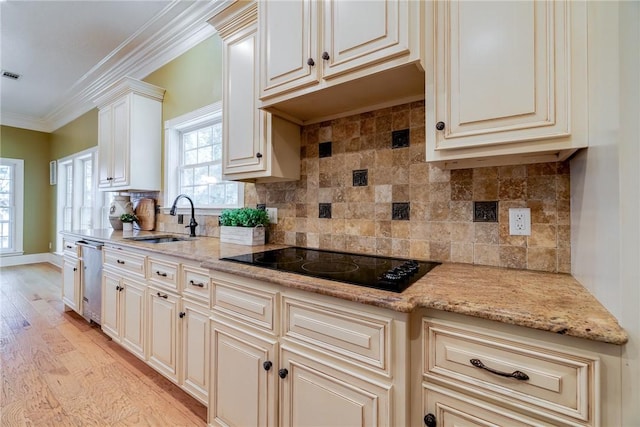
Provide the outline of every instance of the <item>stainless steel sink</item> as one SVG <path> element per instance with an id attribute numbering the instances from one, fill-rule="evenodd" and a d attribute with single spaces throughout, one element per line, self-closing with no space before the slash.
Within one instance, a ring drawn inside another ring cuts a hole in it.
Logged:
<path id="1" fill-rule="evenodd" d="M 148 236 L 141 236 L 127 237 L 124 239 L 146 243 L 166 243 L 173 242 L 188 241 L 195 240 L 195 238 L 188 237 L 184 237 L 172 235 L 150 235 Z"/>

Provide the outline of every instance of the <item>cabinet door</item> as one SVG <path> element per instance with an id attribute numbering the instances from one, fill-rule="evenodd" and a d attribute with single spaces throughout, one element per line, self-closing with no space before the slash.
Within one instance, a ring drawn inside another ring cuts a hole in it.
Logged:
<path id="1" fill-rule="evenodd" d="M 505 426 L 514 427 L 537 426 L 551 426 L 555 424 L 546 423 L 482 401 L 476 400 L 437 386 L 425 385 L 423 391 L 423 415 L 432 417 L 438 427 L 448 427 L 461 426 L 470 427 Z"/>
<path id="2" fill-rule="evenodd" d="M 112 139 L 113 135 L 112 122 L 112 110 L 111 106 L 107 106 L 99 110 L 98 124 L 99 130 L 98 129 L 99 134 L 98 147 L 99 151 L 98 160 L 98 184 L 100 188 L 106 188 L 111 186 L 112 169 L 112 152 L 113 148 Z"/>
<path id="3" fill-rule="evenodd" d="M 535 1 L 498 2 L 453 0 L 445 2 L 434 2 L 435 16 L 435 117 L 426 123 L 435 140 L 436 149 L 461 148 L 565 136 L 569 134 L 569 51 L 570 29 L 567 22 L 569 5 L 563 0 L 553 2 Z M 443 129 L 436 131 L 436 122 L 443 122 Z"/>
<path id="4" fill-rule="evenodd" d="M 126 278 L 122 278 L 122 285 L 123 289 L 121 300 L 122 324 L 121 332 L 122 344 L 130 351 L 142 359 L 145 359 L 145 339 L 146 297 L 146 285 L 138 283 Z"/>
<path id="5" fill-rule="evenodd" d="M 303 87 L 318 83 L 323 61 L 318 54 L 318 26 L 317 2 L 310 0 L 294 1 L 259 2 L 259 9 L 258 16 L 260 28 L 261 69 L 261 99 Z"/>
<path id="6" fill-rule="evenodd" d="M 408 15 L 410 2 L 394 0 L 372 1 L 351 1 L 329 0 L 324 2 L 323 25 L 323 42 L 321 48 L 322 52 L 328 53 L 329 59 L 323 62 L 323 78 L 329 78 L 336 75 L 404 54 L 409 53 L 409 34 L 410 28 Z"/>
<path id="7" fill-rule="evenodd" d="M 276 389 L 278 370 L 278 362 L 276 356 L 276 342 L 256 335 L 238 328 L 229 326 L 218 320 L 213 320 L 211 328 L 211 387 L 209 409 L 209 424 L 216 426 L 275 426 L 277 413 L 277 396 Z M 266 365 L 269 369 L 265 369 L 266 362 L 272 363 Z"/>
<path id="8" fill-rule="evenodd" d="M 130 151 L 130 96 L 127 96 L 113 103 L 112 110 L 113 129 L 112 150 L 112 159 L 111 186 L 117 186 L 128 184 L 128 178 Z"/>
<path id="9" fill-rule="evenodd" d="M 267 114 L 257 109 L 257 86 L 255 66 L 257 62 L 257 41 L 256 26 L 253 25 L 224 40 L 224 84 L 223 145 L 223 174 L 227 174 L 264 171 L 266 167 L 265 139 L 261 137 L 266 115 Z"/>
<path id="10" fill-rule="evenodd" d="M 286 377 L 280 380 L 280 390 L 281 406 L 280 425 L 284 427 L 305 426 L 392 426 L 391 411 L 391 402 L 392 386 L 370 381 L 359 375 L 351 374 L 346 370 L 338 369 L 340 365 L 330 360 L 325 364 L 283 347 L 280 354 L 280 366 L 288 371 Z"/>
<path id="11" fill-rule="evenodd" d="M 178 350 L 179 334 L 178 330 L 179 310 L 180 301 L 178 296 L 152 287 L 148 288 L 148 300 L 149 344 L 148 363 L 158 371 L 174 382 L 178 382 Z"/>
<path id="12" fill-rule="evenodd" d="M 103 269 L 102 284 L 102 300 L 101 327 L 104 332 L 115 340 L 119 342 L 120 320 L 120 311 L 119 302 L 121 289 L 119 277 Z"/>
<path id="13" fill-rule="evenodd" d="M 80 261 L 75 258 L 65 256 L 63 260 L 63 279 L 62 296 L 64 304 L 69 308 L 81 314 L 80 302 L 81 296 L 81 274 Z"/>
<path id="14" fill-rule="evenodd" d="M 183 300 L 183 306 L 181 315 L 183 344 L 183 351 L 181 367 L 181 378 L 185 389 L 204 404 L 207 405 L 207 400 L 209 385 L 209 340 L 210 336 L 209 329 L 209 311 L 207 307 L 199 305 L 189 301 Z"/>

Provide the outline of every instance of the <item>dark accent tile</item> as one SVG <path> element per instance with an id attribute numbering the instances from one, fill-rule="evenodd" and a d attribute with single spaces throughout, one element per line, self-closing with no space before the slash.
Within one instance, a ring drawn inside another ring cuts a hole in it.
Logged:
<path id="1" fill-rule="evenodd" d="M 368 172 L 367 168 L 362 170 L 354 170 L 353 173 L 353 179 L 352 177 L 353 186 L 367 186 L 368 184 Z"/>
<path id="2" fill-rule="evenodd" d="M 262 210 L 266 210 L 266 204 L 257 204 L 256 207 L 256 209 Z"/>
<path id="3" fill-rule="evenodd" d="M 326 218 L 330 219 L 332 216 L 332 212 L 331 203 L 319 203 L 319 218 Z"/>
<path id="4" fill-rule="evenodd" d="M 392 149 L 407 147 L 409 147 L 410 141 L 410 129 L 404 129 L 402 130 L 397 130 L 392 132 Z"/>
<path id="5" fill-rule="evenodd" d="M 332 142 L 330 141 L 326 141 L 328 142 L 323 142 L 319 144 L 319 156 L 320 158 L 331 157 L 332 155 Z"/>
<path id="6" fill-rule="evenodd" d="M 498 222 L 498 201 L 474 201 L 474 215 L 473 222 Z"/>
<path id="7" fill-rule="evenodd" d="M 410 203 L 406 202 L 401 203 L 392 203 L 392 220 L 410 220 Z"/>

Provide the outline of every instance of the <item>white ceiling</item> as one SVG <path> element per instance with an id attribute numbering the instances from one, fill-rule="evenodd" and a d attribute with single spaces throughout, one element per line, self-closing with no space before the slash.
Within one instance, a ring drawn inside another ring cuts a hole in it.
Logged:
<path id="1" fill-rule="evenodd" d="M 215 0 L 122 0 L 46 1 L 0 0 L 0 65 L 2 70 L 21 75 L 18 81 L 0 77 L 0 124 L 48 132 L 62 126 L 93 108 L 92 97 L 124 75 L 141 79 L 214 33 L 214 29 L 205 22 L 223 2 Z"/>

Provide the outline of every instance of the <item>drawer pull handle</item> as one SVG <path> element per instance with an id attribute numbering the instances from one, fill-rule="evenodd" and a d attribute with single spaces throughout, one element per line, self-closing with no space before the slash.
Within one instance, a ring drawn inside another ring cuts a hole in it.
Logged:
<path id="1" fill-rule="evenodd" d="M 192 280 L 189 281 L 190 285 L 202 288 L 204 287 L 204 283 L 197 283 Z"/>
<path id="2" fill-rule="evenodd" d="M 119 259 L 117 259 L 117 263 L 122 265 L 126 264 L 124 263 L 126 262 Z"/>
<path id="3" fill-rule="evenodd" d="M 73 249 L 73 247 L 69 245 L 66 245 L 66 248 L 69 249 Z"/>
<path id="4" fill-rule="evenodd" d="M 517 370 L 511 373 L 508 373 L 495 370 L 486 366 L 478 359 L 470 359 L 470 363 L 474 366 L 488 371 L 492 373 L 500 376 L 513 378 L 518 380 L 525 381 L 529 380 L 529 376 L 522 372 Z"/>
<path id="5" fill-rule="evenodd" d="M 167 277 L 167 273 L 162 272 L 158 271 L 156 271 L 156 274 L 162 277 Z"/>
<path id="6" fill-rule="evenodd" d="M 168 299 L 168 294 L 162 294 L 159 292 L 157 292 L 157 296 L 165 299 Z"/>

